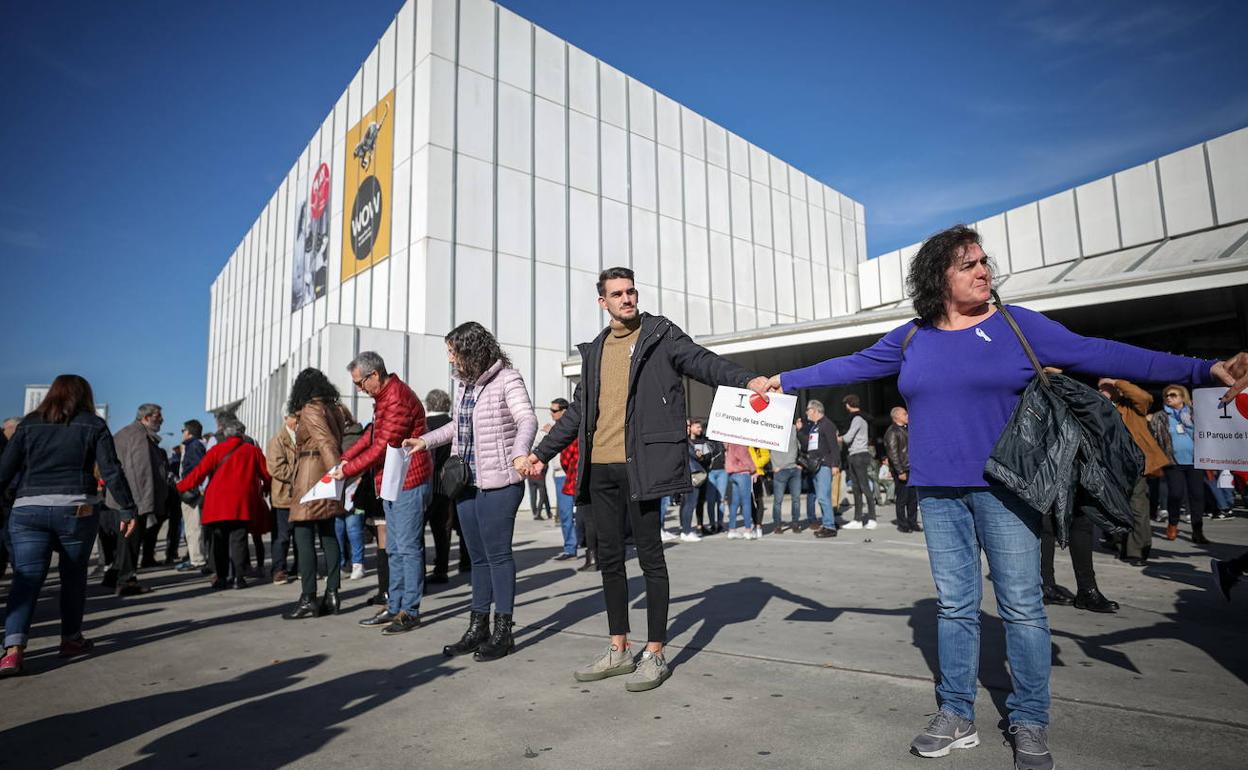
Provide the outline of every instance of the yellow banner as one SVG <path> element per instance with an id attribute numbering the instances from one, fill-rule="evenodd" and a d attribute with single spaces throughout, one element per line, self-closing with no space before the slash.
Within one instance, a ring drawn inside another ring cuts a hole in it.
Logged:
<path id="1" fill-rule="evenodd" d="M 393 89 L 348 131 L 345 146 L 344 201 L 344 224 L 341 277 L 343 281 L 366 270 L 389 256 L 391 247 L 391 203 L 393 195 L 393 147 L 394 93 Z"/>

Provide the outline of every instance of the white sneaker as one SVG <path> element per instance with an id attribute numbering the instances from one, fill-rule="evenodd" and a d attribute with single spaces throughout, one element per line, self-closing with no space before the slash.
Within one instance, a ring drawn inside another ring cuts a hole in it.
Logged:
<path id="1" fill-rule="evenodd" d="M 680 542 L 700 542 L 703 538 L 696 532 L 692 531 L 688 533 L 683 533 L 679 536 Z"/>
<path id="2" fill-rule="evenodd" d="M 856 520 L 852 520 L 841 527 L 841 529 L 850 530 L 863 529 L 864 527 L 863 522 Z"/>
<path id="3" fill-rule="evenodd" d="M 741 539 L 745 539 L 745 535 L 741 533 L 735 528 L 730 529 L 727 535 L 727 539 L 734 540 Z"/>
<path id="4" fill-rule="evenodd" d="M 670 542 L 675 541 L 679 538 L 677 536 L 672 534 L 665 529 L 661 529 L 660 538 L 662 542 Z"/>
<path id="5" fill-rule="evenodd" d="M 876 529 L 878 525 L 876 520 L 872 519 L 865 523 L 865 529 L 871 530 Z"/>
<path id="6" fill-rule="evenodd" d="M 353 565 L 348 579 L 353 580 L 361 579 L 365 577 L 365 570 L 364 565 L 357 563 Z"/>
<path id="7" fill-rule="evenodd" d="M 752 539 L 759 540 L 763 536 L 763 532 L 761 526 L 755 526 L 752 533 Z"/>

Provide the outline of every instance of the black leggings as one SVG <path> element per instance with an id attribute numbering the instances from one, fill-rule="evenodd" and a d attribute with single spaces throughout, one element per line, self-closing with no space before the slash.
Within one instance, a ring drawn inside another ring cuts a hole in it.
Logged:
<path id="1" fill-rule="evenodd" d="M 216 578 L 219 582 L 226 580 L 229 574 L 229 569 L 232 563 L 235 578 L 242 578 L 245 573 L 244 565 L 247 559 L 247 524 L 241 521 L 225 521 L 205 525 L 210 534 L 211 556 Z"/>
<path id="2" fill-rule="evenodd" d="M 1164 469 L 1168 492 L 1168 507 L 1169 525 L 1176 525 L 1180 520 L 1180 508 L 1185 502 L 1187 512 L 1191 518 L 1191 525 L 1194 530 L 1203 528 L 1203 518 L 1205 499 L 1205 489 L 1204 472 L 1189 465 L 1171 465 Z"/>
<path id="3" fill-rule="evenodd" d="M 1094 527 L 1091 518 L 1076 510 L 1072 515 L 1069 534 L 1069 549 L 1075 574 L 1078 590 L 1084 591 L 1097 588 L 1092 552 L 1093 531 Z M 1043 585 L 1055 584 L 1054 565 L 1056 545 L 1052 515 L 1044 515 L 1041 541 L 1042 551 L 1041 572 Z"/>
<path id="4" fill-rule="evenodd" d="M 341 576 L 339 567 L 341 556 L 339 544 L 336 536 L 333 518 L 314 521 L 298 521 L 291 524 L 293 531 L 303 597 L 309 599 L 317 596 L 317 561 L 315 547 L 315 538 L 319 537 L 321 548 L 324 553 L 327 567 L 326 592 L 337 592 L 340 586 Z"/>

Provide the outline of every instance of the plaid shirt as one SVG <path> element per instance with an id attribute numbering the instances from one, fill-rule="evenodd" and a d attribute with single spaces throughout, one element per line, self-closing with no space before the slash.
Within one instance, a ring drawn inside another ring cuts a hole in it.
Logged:
<path id="1" fill-rule="evenodd" d="M 469 472 L 469 484 L 474 483 L 477 475 L 475 465 L 475 449 L 473 441 L 473 412 L 475 408 L 477 394 L 475 386 L 465 386 L 461 398 L 457 424 L 457 437 L 460 456 Z"/>
<path id="2" fill-rule="evenodd" d="M 565 478 L 561 493 L 576 496 L 576 482 L 579 459 L 579 439 L 574 439 L 572 443 L 560 452 L 560 461 Z"/>

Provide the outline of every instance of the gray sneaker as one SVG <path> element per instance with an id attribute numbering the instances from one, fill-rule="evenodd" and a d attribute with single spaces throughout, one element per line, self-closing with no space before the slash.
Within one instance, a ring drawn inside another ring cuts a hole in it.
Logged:
<path id="1" fill-rule="evenodd" d="M 1047 728 L 1035 725 L 1011 724 L 1007 730 L 1013 741 L 1016 770 L 1053 770 L 1054 762 L 1047 745 Z"/>
<path id="2" fill-rule="evenodd" d="M 948 711 L 940 710 L 930 721 L 926 729 L 912 741 L 911 752 L 918 756 L 931 758 L 947 756 L 953 749 L 972 748 L 980 743 L 974 723 Z"/>
<path id="3" fill-rule="evenodd" d="M 670 670 L 663 656 L 647 650 L 643 652 L 634 672 L 626 681 L 626 690 L 630 692 L 641 692 L 657 688 L 671 675 Z"/>
<path id="4" fill-rule="evenodd" d="M 591 663 L 575 671 L 574 676 L 577 681 L 583 682 L 596 681 L 619 675 L 632 674 L 636 668 L 631 647 L 627 647 L 622 650 L 617 650 L 612 644 L 604 654 Z"/>

